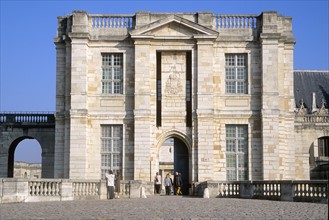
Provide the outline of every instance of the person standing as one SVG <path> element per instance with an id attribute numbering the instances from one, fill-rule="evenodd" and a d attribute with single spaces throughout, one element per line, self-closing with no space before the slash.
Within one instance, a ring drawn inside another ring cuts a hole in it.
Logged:
<path id="1" fill-rule="evenodd" d="M 115 177 L 112 170 L 110 170 L 109 173 L 105 173 L 105 175 L 107 182 L 107 199 L 113 199 L 115 195 L 114 194 L 114 187 Z"/>
<path id="2" fill-rule="evenodd" d="M 161 176 L 157 171 L 156 174 L 154 181 L 155 185 L 155 188 L 156 194 L 160 194 L 161 190 L 160 191 L 161 187 Z"/>
<path id="3" fill-rule="evenodd" d="M 117 170 L 115 180 L 115 186 L 116 198 L 119 199 L 120 197 L 121 188 L 120 187 L 121 175 L 119 170 Z"/>
<path id="4" fill-rule="evenodd" d="M 182 195 L 181 188 L 183 184 L 182 181 L 181 173 L 178 173 L 178 182 L 179 184 L 177 190 L 177 195 Z"/>
<path id="5" fill-rule="evenodd" d="M 172 184 L 172 178 L 171 180 L 170 175 L 169 172 L 166 176 L 165 180 L 164 181 L 166 193 L 166 195 L 170 195 Z"/>
<path id="6" fill-rule="evenodd" d="M 180 190 L 182 182 L 181 177 L 177 171 L 174 176 L 174 193 L 175 195 L 179 195 L 180 194 Z"/>

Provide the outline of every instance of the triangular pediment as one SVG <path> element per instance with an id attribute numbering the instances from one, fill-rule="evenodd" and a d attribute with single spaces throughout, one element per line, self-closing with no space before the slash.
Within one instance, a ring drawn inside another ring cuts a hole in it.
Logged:
<path id="1" fill-rule="evenodd" d="M 217 38 L 218 32 L 208 28 L 186 19 L 180 17 L 176 15 L 171 15 L 166 18 L 157 21 L 141 27 L 131 31 L 130 34 L 132 38 L 142 38 L 165 39 L 171 38 L 175 39 L 180 39 L 203 38 L 208 38 L 213 39 Z"/>

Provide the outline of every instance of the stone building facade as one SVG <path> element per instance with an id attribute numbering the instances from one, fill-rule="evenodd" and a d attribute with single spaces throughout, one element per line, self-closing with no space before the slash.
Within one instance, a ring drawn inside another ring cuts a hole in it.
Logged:
<path id="1" fill-rule="evenodd" d="M 41 178 L 41 164 L 37 163 L 32 163 L 17 161 L 15 161 L 14 166 L 14 173 L 13 177 L 16 178 Z"/>
<path id="2" fill-rule="evenodd" d="M 194 182 L 208 180 L 276 180 L 309 179 L 309 150 L 295 144 L 302 142 L 301 134 L 295 132 L 295 105 L 293 83 L 293 57 L 295 40 L 292 30 L 292 18 L 281 15 L 274 11 L 263 12 L 259 15 L 218 15 L 207 12 L 193 13 L 156 13 L 141 11 L 131 15 L 91 15 L 84 11 L 74 11 L 72 14 L 58 18 L 58 30 L 55 38 L 57 70 L 56 79 L 56 122 L 55 145 L 55 178 L 88 179 L 99 179 L 108 169 L 121 170 L 123 179 L 152 181 L 155 174 L 160 168 L 161 146 L 169 139 L 174 139 L 174 149 L 173 162 L 175 171 L 181 171 L 184 182 L 190 184 Z M 328 127 L 316 136 L 328 135 Z"/>

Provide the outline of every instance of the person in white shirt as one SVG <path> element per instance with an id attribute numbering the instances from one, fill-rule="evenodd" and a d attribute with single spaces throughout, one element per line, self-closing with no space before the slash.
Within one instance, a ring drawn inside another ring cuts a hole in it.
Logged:
<path id="1" fill-rule="evenodd" d="M 155 188 L 156 194 L 160 194 L 161 190 L 160 191 L 161 187 L 161 174 L 160 176 L 158 172 L 156 172 L 156 175 L 154 180 L 155 186 Z"/>
<path id="2" fill-rule="evenodd" d="M 107 181 L 107 199 L 113 199 L 115 196 L 114 191 L 114 187 L 115 177 L 112 170 L 110 170 L 109 173 L 110 174 L 106 173 L 105 172 L 105 176 Z"/>

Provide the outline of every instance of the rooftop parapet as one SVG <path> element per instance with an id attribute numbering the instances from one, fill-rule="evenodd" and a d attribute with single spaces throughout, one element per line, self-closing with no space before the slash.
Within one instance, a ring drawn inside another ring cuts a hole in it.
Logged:
<path id="1" fill-rule="evenodd" d="M 273 37 L 279 38 L 294 43 L 295 41 L 292 32 L 292 21 L 291 17 L 287 17 L 277 14 L 275 11 L 265 12 L 259 15 L 253 14 L 247 14 L 243 15 L 235 14 L 229 15 L 213 14 L 210 12 L 186 13 L 153 13 L 146 11 L 139 11 L 134 14 L 89 14 L 85 11 L 73 11 L 71 15 L 58 17 L 58 30 L 55 39 L 55 43 L 68 38 L 66 36 L 78 38 L 88 38 L 92 40 L 113 39 L 123 39 L 129 36 L 130 31 L 163 19 L 173 14 L 219 32 L 219 37 L 224 36 L 244 36 L 249 35 L 253 36 L 252 40 L 257 40 L 260 35 L 264 38 Z"/>

